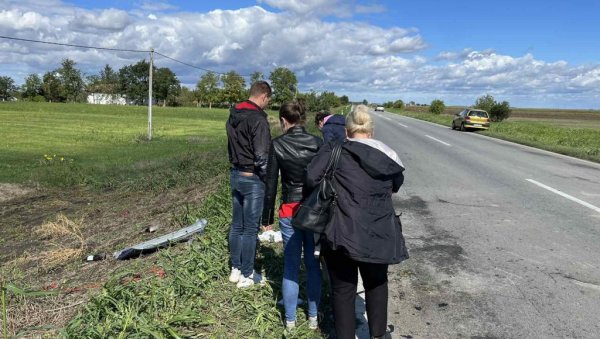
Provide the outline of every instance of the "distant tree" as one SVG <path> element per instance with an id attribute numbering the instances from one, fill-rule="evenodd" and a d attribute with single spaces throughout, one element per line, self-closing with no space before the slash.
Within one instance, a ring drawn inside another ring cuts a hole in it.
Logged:
<path id="1" fill-rule="evenodd" d="M 264 80 L 264 76 L 262 72 L 258 71 L 255 71 L 255 72 L 251 74 L 250 81 L 250 85 L 251 85 L 257 81 L 262 80 Z"/>
<path id="2" fill-rule="evenodd" d="M 365 99 L 363 99 L 362 104 L 367 105 L 368 105 L 368 101 Z"/>
<path id="3" fill-rule="evenodd" d="M 220 90 L 218 86 L 219 82 L 219 75 L 213 72 L 209 71 L 202 76 L 197 84 L 197 93 L 200 103 L 208 103 L 210 109 L 212 109 L 212 104 L 218 101 L 219 95 Z"/>
<path id="4" fill-rule="evenodd" d="M 17 89 L 12 78 L 8 76 L 0 76 L 0 101 L 4 101 L 8 100 L 13 97 L 14 93 Z"/>
<path id="5" fill-rule="evenodd" d="M 307 93 L 302 93 L 298 95 L 298 100 L 302 100 L 304 104 L 304 106 L 307 112 L 316 112 L 320 110 L 321 110 L 321 108 L 318 95 L 317 94 L 314 90 L 311 90 Z"/>
<path id="6" fill-rule="evenodd" d="M 493 121 L 498 122 L 509 118 L 512 110 L 509 103 L 506 100 L 500 103 L 495 100 L 493 96 L 487 94 L 480 97 L 476 100 L 474 107 L 480 109 L 487 111 L 490 115 L 490 119 Z"/>
<path id="7" fill-rule="evenodd" d="M 437 115 L 441 114 L 445 109 L 445 105 L 443 101 L 438 99 L 436 99 L 432 101 L 430 106 L 429 108 L 429 112 Z"/>
<path id="8" fill-rule="evenodd" d="M 33 73 L 28 75 L 23 85 L 21 90 L 23 99 L 33 101 L 40 101 L 44 100 L 42 96 L 43 91 L 42 86 L 42 80 L 37 74 Z"/>
<path id="9" fill-rule="evenodd" d="M 177 104 L 177 99 L 181 90 L 180 82 L 176 75 L 168 68 L 158 68 L 155 72 L 153 79 L 153 92 L 154 96 L 158 101 L 162 101 L 162 106 L 164 107 L 168 105 L 173 106 Z"/>
<path id="10" fill-rule="evenodd" d="M 296 93 L 298 84 L 297 79 L 294 73 L 290 70 L 284 67 L 278 67 L 272 71 L 269 77 L 273 91 L 273 97 L 272 101 L 277 105 L 280 105 L 286 102 L 292 101 Z"/>
<path id="11" fill-rule="evenodd" d="M 118 94 L 119 90 L 119 77 L 118 73 L 114 71 L 110 65 L 106 64 L 103 68 L 98 75 L 92 75 L 87 77 L 87 91 L 91 93 L 100 93 L 113 95 Z"/>
<path id="12" fill-rule="evenodd" d="M 319 102 L 320 110 L 329 111 L 330 111 L 334 108 L 340 106 L 340 99 L 336 96 L 334 92 L 323 91 L 319 97 Z"/>
<path id="13" fill-rule="evenodd" d="M 192 106 L 197 105 L 197 95 L 196 90 L 192 90 L 187 87 L 183 86 L 182 86 L 178 97 L 177 98 L 177 105 L 180 106 L 184 106 L 188 107 Z"/>
<path id="14" fill-rule="evenodd" d="M 148 97 L 149 69 L 149 63 L 145 60 L 141 60 L 135 64 L 124 66 L 118 71 L 119 85 L 119 93 L 125 95 L 127 99 L 137 105 L 144 104 Z"/>
<path id="15" fill-rule="evenodd" d="M 496 102 L 493 96 L 489 94 L 479 97 L 476 101 L 474 107 L 475 108 L 484 110 L 490 113 L 492 108 L 496 103 Z"/>
<path id="16" fill-rule="evenodd" d="M 340 104 L 343 105 L 347 105 L 349 104 L 349 100 L 348 96 L 344 95 L 343 95 L 339 98 L 340 100 Z"/>
<path id="17" fill-rule="evenodd" d="M 43 95 L 47 101 L 52 102 L 64 102 L 66 99 L 61 81 L 59 77 L 55 71 L 50 71 L 45 73 L 42 78 L 42 87 Z"/>
<path id="18" fill-rule="evenodd" d="M 509 103 L 510 102 L 504 101 L 501 103 L 495 103 L 492 107 L 490 111 L 489 110 L 491 120 L 495 122 L 503 121 L 504 120 L 509 118 L 511 114 L 512 110 Z"/>
<path id="19" fill-rule="evenodd" d="M 59 75 L 59 78 L 64 92 L 64 96 L 67 102 L 76 102 L 83 101 L 85 92 L 84 91 L 85 88 L 80 69 L 75 68 L 76 64 L 73 60 L 67 58 L 62 60 L 61 67 L 55 70 L 55 73 Z"/>
<path id="20" fill-rule="evenodd" d="M 230 105 L 245 99 L 245 79 L 236 72 L 232 70 L 227 73 L 220 78 L 223 84 L 222 94 L 221 98 Z"/>
<path id="21" fill-rule="evenodd" d="M 394 102 L 392 106 L 393 108 L 402 109 L 403 109 L 405 105 L 403 101 L 401 99 L 394 101 Z"/>

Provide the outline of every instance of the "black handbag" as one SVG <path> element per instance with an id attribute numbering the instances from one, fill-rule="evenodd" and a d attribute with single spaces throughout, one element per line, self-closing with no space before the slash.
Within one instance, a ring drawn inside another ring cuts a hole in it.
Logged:
<path id="1" fill-rule="evenodd" d="M 326 227 L 330 221 L 333 215 L 333 211 L 336 204 L 337 196 L 335 188 L 335 181 L 334 176 L 339 160 L 341 154 L 342 144 L 337 144 L 333 149 L 326 167 L 325 173 L 318 185 L 313 190 L 310 194 L 301 201 L 298 208 L 292 218 L 292 226 L 302 230 L 311 231 L 317 233 L 323 233 Z"/>

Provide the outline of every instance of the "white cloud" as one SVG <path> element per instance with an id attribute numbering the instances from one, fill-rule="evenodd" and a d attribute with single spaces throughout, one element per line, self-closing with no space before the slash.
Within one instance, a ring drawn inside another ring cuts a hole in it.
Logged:
<path id="1" fill-rule="evenodd" d="M 424 102 L 439 97 L 448 103 L 473 102 L 476 97 L 487 92 L 502 100 L 537 100 L 551 102 L 574 102 L 578 100 L 589 106 L 600 96 L 600 65 L 573 66 L 563 61 L 549 62 L 536 59 L 533 55 L 511 56 L 492 50 L 474 50 L 467 48 L 456 51 L 445 51 L 430 59 L 419 53 L 427 49 L 427 41 L 417 30 L 398 27 L 387 28 L 351 20 L 325 21 L 321 16 L 297 15 L 335 7 L 339 2 L 333 0 L 291 1 L 275 0 L 261 0 L 265 4 L 283 10 L 277 13 L 257 6 L 232 10 L 215 10 L 204 13 L 170 13 L 170 6 L 154 6 L 155 12 L 126 12 L 116 9 L 86 10 L 56 1 L 50 6 L 41 6 L 38 0 L 9 1 L 0 14 L 0 35 L 84 45 L 141 50 L 152 48 L 159 52 L 188 63 L 222 72 L 233 69 L 244 75 L 258 70 L 268 75 L 275 65 L 288 67 L 298 75 L 301 90 L 332 90 L 339 94 L 347 94 L 352 99 L 387 100 L 399 98 Z M 18 84 L 30 73 L 42 73 L 56 68 L 62 59 L 71 57 L 86 74 L 95 74 L 107 63 L 116 69 L 148 57 L 147 53 L 98 51 L 12 41 L 0 39 L 0 61 L 4 73 L 9 72 Z M 202 73 L 157 55 L 156 66 L 172 68 L 184 84 L 194 85 Z"/>
<path id="2" fill-rule="evenodd" d="M 97 12 L 87 11 L 79 11 L 73 18 L 70 23 L 69 27 L 74 30 L 78 30 L 82 31 L 93 30 L 120 31 L 126 28 L 132 21 L 128 13 L 124 11 L 115 9 L 108 9 Z"/>

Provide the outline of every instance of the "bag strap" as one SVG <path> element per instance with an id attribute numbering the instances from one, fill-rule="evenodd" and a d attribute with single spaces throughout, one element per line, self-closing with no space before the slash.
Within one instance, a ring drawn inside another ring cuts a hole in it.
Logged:
<path id="1" fill-rule="evenodd" d="M 339 143 L 334 146 L 334 147 L 331 154 L 326 168 L 325 175 L 330 177 L 328 178 L 332 178 L 337 168 L 341 154 L 343 143 Z"/>

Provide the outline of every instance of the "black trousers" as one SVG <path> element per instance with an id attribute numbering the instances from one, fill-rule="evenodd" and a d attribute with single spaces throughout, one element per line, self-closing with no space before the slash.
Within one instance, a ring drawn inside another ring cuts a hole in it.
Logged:
<path id="1" fill-rule="evenodd" d="M 358 277 L 358 270 L 360 272 L 365 290 L 365 298 L 369 329 L 371 337 L 385 335 L 387 324 L 388 280 L 387 278 L 388 264 L 378 264 L 358 262 L 348 257 L 339 251 L 335 251 L 325 248 L 323 253 L 329 274 L 332 288 L 333 309 L 337 339 L 354 339 L 356 323 L 355 305 Z"/>

